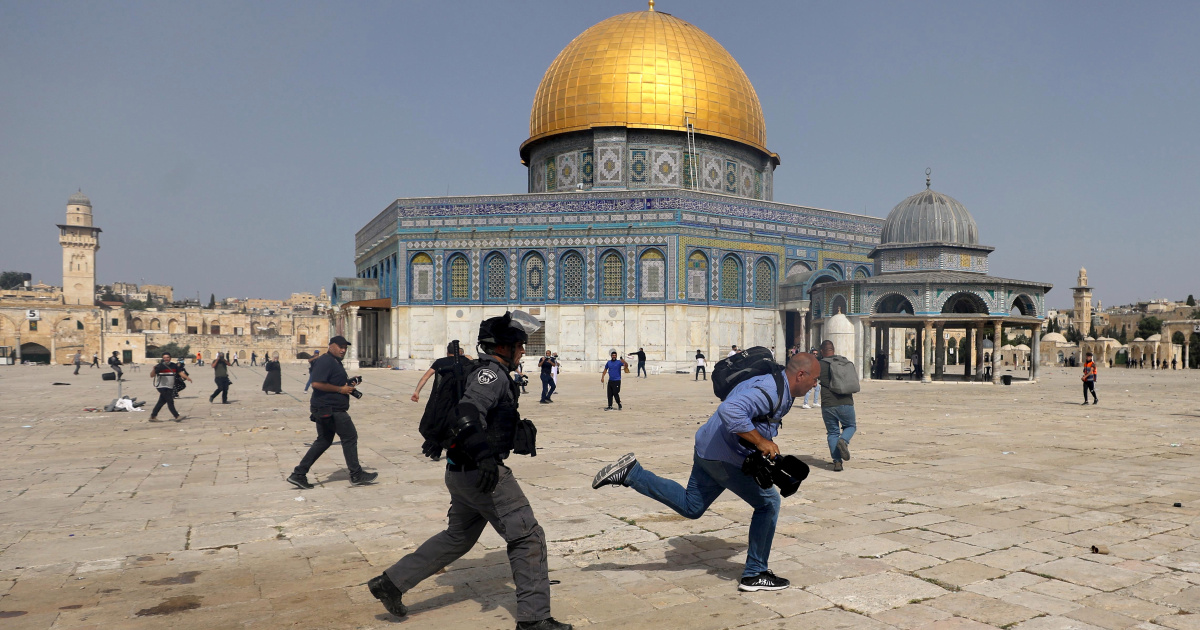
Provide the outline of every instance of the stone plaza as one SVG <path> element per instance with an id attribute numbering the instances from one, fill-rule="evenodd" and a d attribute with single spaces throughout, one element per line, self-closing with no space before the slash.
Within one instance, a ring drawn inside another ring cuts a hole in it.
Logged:
<path id="1" fill-rule="evenodd" d="M 683 482 L 690 467 L 694 432 L 717 406 L 710 385 L 676 373 L 625 381 L 625 411 L 606 413 L 598 375 L 563 374 L 555 405 L 524 405 L 524 414 L 539 426 L 539 456 L 509 460 L 549 538 L 554 615 L 581 628 L 814 628 L 1012 628 L 1030 629 L 1200 628 L 1200 406 L 1194 372 L 1102 370 L 1097 406 L 1081 406 L 1078 371 L 1046 366 L 1036 384 L 866 382 L 856 399 L 860 430 L 844 473 L 831 471 L 819 409 L 794 408 L 784 422 L 779 446 L 813 466 L 799 493 L 784 500 L 771 558 L 771 569 L 792 581 L 792 589 L 768 593 L 738 593 L 751 509 L 728 492 L 700 520 L 687 520 L 627 488 L 590 489 L 591 476 L 603 465 L 632 450 L 649 469 Z M 211 377 L 206 368 L 192 369 L 197 380 L 178 403 L 183 422 L 147 423 L 148 413 L 88 412 L 115 397 L 115 384 L 67 367 L 22 366 L 0 370 L 0 457 L 9 462 L 0 476 L 0 628 L 389 628 L 513 628 L 514 592 L 502 539 L 489 529 L 470 553 L 404 596 L 412 611 L 403 621 L 387 614 L 362 584 L 444 526 L 448 500 L 441 464 L 422 458 L 416 428 L 422 405 L 407 400 L 421 371 L 365 370 L 364 398 L 352 406 L 364 466 L 381 474 L 377 486 L 352 488 L 336 445 L 312 469 L 316 490 L 298 491 L 283 481 L 313 438 L 301 367 L 284 365 L 284 395 L 263 395 L 259 368 L 234 367 L 231 405 L 208 404 Z M 128 373 L 124 393 L 154 401 L 147 371 Z"/>

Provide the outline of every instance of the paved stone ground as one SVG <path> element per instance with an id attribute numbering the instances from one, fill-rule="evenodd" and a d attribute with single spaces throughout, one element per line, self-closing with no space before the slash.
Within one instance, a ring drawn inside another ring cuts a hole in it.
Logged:
<path id="1" fill-rule="evenodd" d="M 815 467 L 800 493 L 784 501 L 770 565 L 794 587 L 778 593 L 740 594 L 735 589 L 744 557 L 750 510 L 734 496 L 722 497 L 702 519 L 688 521 L 626 488 L 589 489 L 598 467 L 631 450 L 654 472 L 685 480 L 695 429 L 716 407 L 708 385 L 677 374 L 626 382 L 624 412 L 604 412 L 599 375 L 564 375 L 555 405 L 526 404 L 525 413 L 539 424 L 540 455 L 510 461 L 550 539 L 554 615 L 584 628 L 813 628 L 1050 629 L 1200 628 L 1200 402 L 1197 372 L 1118 371 L 1102 371 L 1099 406 L 1083 407 L 1076 372 L 1050 369 L 1041 384 L 1012 386 L 867 383 L 858 398 L 859 431 L 845 473 L 830 471 L 819 412 L 795 409 L 785 422 L 780 444 Z M 313 437 L 299 367 L 284 366 L 285 396 L 266 396 L 259 391 L 262 372 L 236 367 L 232 405 L 209 405 L 208 368 L 181 401 L 183 423 L 148 424 L 148 413 L 88 413 L 111 398 L 114 385 L 64 367 L 0 368 L 0 627 L 5 628 L 386 628 L 398 623 L 421 628 L 511 628 L 515 602 L 501 538 L 489 530 L 471 553 L 405 596 L 413 612 L 400 623 L 372 599 L 362 583 L 444 526 L 447 501 L 440 465 L 421 458 L 415 429 L 420 406 L 406 400 L 419 372 L 367 370 L 366 395 L 352 410 L 360 433 L 362 461 L 382 475 L 376 487 L 350 487 L 336 446 L 314 468 L 317 489 L 300 493 L 282 481 Z M 126 392 L 154 400 L 147 372 L 132 374 Z M 1108 555 L 1089 553 L 1092 545 L 1107 546 Z"/>

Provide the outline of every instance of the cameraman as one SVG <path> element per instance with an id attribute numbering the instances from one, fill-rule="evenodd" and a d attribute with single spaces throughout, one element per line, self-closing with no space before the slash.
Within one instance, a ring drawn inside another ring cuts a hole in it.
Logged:
<path id="1" fill-rule="evenodd" d="M 519 392 L 509 375 L 522 359 L 529 332 L 537 330 L 536 320 L 520 311 L 485 320 L 480 324 L 478 342 L 482 352 L 479 362 L 467 376 L 464 394 L 449 416 L 453 441 L 447 451 L 445 482 L 451 498 L 447 529 L 424 542 L 417 549 L 368 582 L 370 592 L 392 615 L 403 616 L 408 613 L 401 596 L 472 549 L 488 523 L 505 539 L 517 600 L 515 616 L 518 630 L 571 630 L 572 625 L 560 623 L 551 616 L 546 537 L 512 471 L 501 462 L 516 449 Z"/>
<path id="2" fill-rule="evenodd" d="M 311 420 L 316 423 L 318 436 L 287 481 L 301 490 L 315 487 L 308 482 L 306 475 L 314 463 L 331 445 L 335 434 L 340 438 L 352 485 L 369 485 L 377 479 L 378 473 L 363 471 L 359 463 L 357 449 L 357 432 L 348 411 L 349 399 L 358 381 L 351 383 L 343 366 L 342 360 L 350 344 L 343 336 L 335 336 L 330 341 L 327 353 L 313 362 L 311 370 L 313 394 L 310 403 Z"/>
<path id="3" fill-rule="evenodd" d="M 693 466 L 686 489 L 676 482 L 659 477 L 641 467 L 632 453 L 601 469 L 593 481 L 593 489 L 608 485 L 627 486 L 668 506 L 684 517 L 698 520 L 725 489 L 731 490 L 755 509 L 749 528 L 749 543 L 745 568 L 738 587 L 739 591 L 781 590 L 789 587 L 789 580 L 775 576 L 769 569 L 768 562 L 780 505 L 780 496 L 774 487 L 762 489 L 751 476 L 742 472 L 743 461 L 753 452 L 739 443 L 739 438 L 754 445 L 765 457 L 773 459 L 780 454 L 774 440 L 783 418 L 790 410 L 795 398 L 810 390 L 821 372 L 816 356 L 805 352 L 791 356 L 783 375 L 785 386 L 780 393 L 774 376 L 770 374 L 749 378 L 735 387 L 704 426 L 696 432 Z"/>

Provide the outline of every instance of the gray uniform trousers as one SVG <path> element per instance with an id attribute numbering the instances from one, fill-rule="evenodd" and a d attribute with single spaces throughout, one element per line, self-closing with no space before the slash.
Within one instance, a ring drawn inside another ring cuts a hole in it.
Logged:
<path id="1" fill-rule="evenodd" d="M 499 465 L 499 482 L 493 494 L 486 494 L 476 489 L 479 471 L 445 472 L 445 482 L 451 497 L 447 529 L 426 541 L 415 551 L 404 557 L 384 572 L 401 592 L 406 592 L 466 553 L 475 545 L 486 524 L 490 523 L 506 542 L 517 598 L 516 621 L 538 621 L 551 616 L 546 540 L 544 531 L 537 522 L 528 501 L 508 466 Z"/>

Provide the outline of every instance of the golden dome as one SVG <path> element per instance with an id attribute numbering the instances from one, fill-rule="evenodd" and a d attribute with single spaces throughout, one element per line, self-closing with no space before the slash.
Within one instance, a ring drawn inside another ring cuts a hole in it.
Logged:
<path id="1" fill-rule="evenodd" d="M 551 135 L 605 126 L 686 131 L 685 116 L 690 118 L 696 133 L 729 139 L 750 145 L 766 153 L 765 125 L 759 100 L 750 81 L 736 61 L 718 42 L 695 26 L 669 14 L 651 10 L 617 15 L 592 26 L 570 42 L 550 65 L 535 94 L 530 120 L 530 136 L 520 148 L 524 157 L 528 144 Z"/>

